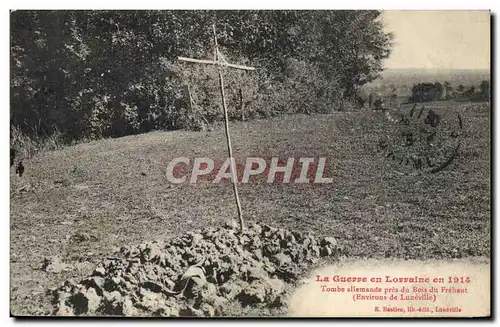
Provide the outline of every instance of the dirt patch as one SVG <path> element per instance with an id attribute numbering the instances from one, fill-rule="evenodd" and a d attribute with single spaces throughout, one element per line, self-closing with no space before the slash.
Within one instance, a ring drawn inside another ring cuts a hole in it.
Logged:
<path id="1" fill-rule="evenodd" d="M 332 237 L 317 239 L 311 234 L 304 234 L 252 223 L 241 233 L 227 226 L 186 233 L 170 242 L 148 242 L 135 247 L 122 247 L 120 251 L 102 261 L 91 275 L 76 283 L 70 279 L 52 291 L 56 315 L 189 316 L 211 316 L 222 315 L 247 314 L 254 310 L 274 315 L 286 309 L 287 298 L 295 284 L 323 257 L 336 258 L 343 252 Z"/>

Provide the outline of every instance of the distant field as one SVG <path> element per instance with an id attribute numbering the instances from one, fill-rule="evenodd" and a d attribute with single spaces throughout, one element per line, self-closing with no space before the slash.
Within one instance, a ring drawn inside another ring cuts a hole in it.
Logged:
<path id="1" fill-rule="evenodd" d="M 369 258 L 436 259 L 483 256 L 490 257 L 490 109 L 488 104 L 473 104 L 440 102 L 425 105 L 439 111 L 454 110 L 463 116 L 466 135 L 459 157 L 445 170 L 434 174 L 401 175 L 376 149 L 378 139 L 385 134 L 386 123 L 382 112 L 339 112 L 328 115 L 300 115 L 231 124 L 235 157 L 262 156 L 326 156 L 329 164 L 326 175 L 333 178 L 333 184 L 243 184 L 239 186 L 244 215 L 248 220 L 268 223 L 274 226 L 332 236 L 343 246 L 351 258 Z M 71 277 L 81 277 L 89 273 L 93 266 L 116 247 L 126 244 L 136 244 L 147 240 L 170 239 L 186 231 L 222 224 L 236 214 L 231 184 L 170 185 L 164 174 L 168 162 L 176 156 L 226 158 L 226 146 L 223 129 L 218 128 L 211 132 L 158 132 L 81 144 L 57 151 L 43 153 L 25 163 L 26 171 L 22 179 L 11 172 L 11 310 L 13 314 L 34 314 L 52 308 L 44 291 Z M 77 267 L 72 272 L 50 273 L 39 270 L 44 257 L 56 255 Z M 70 237 L 77 232 L 86 233 L 95 237 L 73 243 Z"/>
<path id="2" fill-rule="evenodd" d="M 483 79 L 490 79 L 491 75 L 489 70 L 441 70 L 419 69 L 388 69 L 382 73 L 382 78 L 374 82 L 374 84 L 384 84 L 389 83 L 402 84 L 441 81 L 449 81 L 453 87 L 455 87 L 461 84 L 468 85 L 479 85 Z"/>
<path id="3" fill-rule="evenodd" d="M 482 81 L 491 79 L 490 70 L 439 70 L 417 69 L 388 69 L 382 73 L 382 78 L 378 79 L 363 88 L 370 91 L 379 91 L 390 90 L 390 84 L 396 87 L 398 96 L 405 98 L 411 95 L 411 89 L 414 84 L 427 82 L 432 83 L 439 82 L 443 84 L 447 81 L 451 84 L 452 88 L 456 89 L 461 84 L 466 87 L 473 86 L 478 88 Z"/>

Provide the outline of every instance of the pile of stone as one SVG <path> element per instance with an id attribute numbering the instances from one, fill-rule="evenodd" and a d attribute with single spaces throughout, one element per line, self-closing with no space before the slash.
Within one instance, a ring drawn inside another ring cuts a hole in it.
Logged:
<path id="1" fill-rule="evenodd" d="M 117 252 L 100 263 L 91 275 L 76 283 L 70 280 L 52 291 L 56 315 L 174 316 L 203 316 L 232 315 L 226 310 L 235 302 L 242 308 L 285 308 L 288 292 L 310 269 L 311 264 L 317 264 L 321 257 L 336 257 L 342 254 L 334 239 L 329 237 L 316 240 L 313 235 L 289 231 L 252 223 L 242 232 L 229 227 L 211 228 L 201 231 L 190 232 L 167 243 L 159 242 L 148 242 L 135 247 L 123 247 Z"/>

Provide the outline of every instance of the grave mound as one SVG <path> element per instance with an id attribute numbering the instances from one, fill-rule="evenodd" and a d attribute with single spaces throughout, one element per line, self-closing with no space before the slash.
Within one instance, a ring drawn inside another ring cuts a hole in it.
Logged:
<path id="1" fill-rule="evenodd" d="M 343 252 L 332 237 L 317 239 L 310 233 L 293 232 L 251 222 L 242 233 L 228 226 L 189 232 L 169 242 L 146 242 L 136 247 L 125 246 L 99 264 L 91 275 L 77 282 L 68 280 L 52 291 L 55 315 L 125 316 L 220 316 L 231 315 L 236 305 L 240 314 L 254 310 L 275 314 L 286 310 L 287 298 L 297 282 L 323 258 L 335 259 Z"/>

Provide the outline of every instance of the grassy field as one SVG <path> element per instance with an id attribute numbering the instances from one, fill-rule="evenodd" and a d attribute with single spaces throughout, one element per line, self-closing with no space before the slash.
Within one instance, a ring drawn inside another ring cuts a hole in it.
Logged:
<path id="1" fill-rule="evenodd" d="M 335 237 L 351 258 L 370 258 L 435 259 L 490 256 L 490 109 L 488 104 L 461 104 L 441 102 L 428 105 L 437 111 L 454 110 L 464 118 L 465 138 L 458 157 L 448 168 L 438 173 L 400 174 L 395 166 L 376 151 L 378 139 L 385 134 L 387 124 L 382 112 L 340 112 L 328 115 L 300 115 L 231 124 L 235 157 L 264 156 L 292 156 L 327 157 L 328 167 L 327 176 L 333 178 L 333 184 L 242 184 L 238 187 L 246 220 L 268 223 L 277 227 L 313 232 L 318 235 Z M 186 231 L 223 224 L 236 214 L 231 185 L 206 183 L 171 185 L 165 177 L 165 168 L 171 159 L 178 156 L 199 156 L 226 159 L 226 146 L 223 128 L 219 126 L 210 132 L 158 132 L 81 144 L 56 151 L 41 153 L 25 163 L 26 171 L 22 179 L 11 172 L 11 312 L 16 315 L 46 313 L 52 308 L 46 290 L 71 277 L 79 278 L 89 273 L 97 262 L 121 245 L 140 243 L 147 240 L 170 239 Z M 52 274 L 39 269 L 46 256 L 59 256 L 74 269 Z"/>

